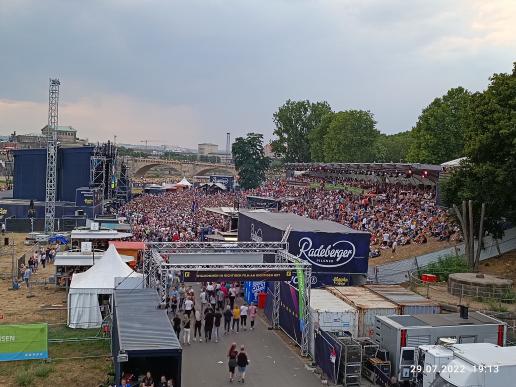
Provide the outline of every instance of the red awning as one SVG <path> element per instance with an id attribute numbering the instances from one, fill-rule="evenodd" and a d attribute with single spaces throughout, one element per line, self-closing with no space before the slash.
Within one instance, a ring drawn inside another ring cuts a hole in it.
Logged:
<path id="1" fill-rule="evenodd" d="M 145 248 L 145 244 L 144 242 L 132 241 L 109 241 L 109 245 L 114 245 L 116 249 L 135 250 L 144 250 Z"/>

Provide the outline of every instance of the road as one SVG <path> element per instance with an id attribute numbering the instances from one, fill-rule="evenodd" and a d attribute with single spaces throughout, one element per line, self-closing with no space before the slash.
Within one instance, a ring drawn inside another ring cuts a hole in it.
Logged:
<path id="1" fill-rule="evenodd" d="M 247 371 L 245 385 L 252 387 L 268 387 L 285 386 L 308 387 L 320 386 L 321 382 L 318 376 L 306 369 L 297 349 L 291 350 L 275 331 L 268 330 L 266 324 L 261 318 L 257 318 L 255 331 L 242 331 L 225 336 L 218 343 L 192 342 L 192 346 L 183 346 L 182 387 L 191 387 L 208 386 L 213 387 L 239 385 L 238 379 L 231 384 L 229 378 L 226 354 L 232 342 L 236 342 L 239 347 L 243 344 L 246 348 L 250 362 Z"/>

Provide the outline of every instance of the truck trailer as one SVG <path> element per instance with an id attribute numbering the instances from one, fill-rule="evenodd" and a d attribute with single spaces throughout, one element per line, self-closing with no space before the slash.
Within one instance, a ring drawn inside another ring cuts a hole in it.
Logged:
<path id="1" fill-rule="evenodd" d="M 516 376 L 516 347 L 502 347 L 489 343 L 475 343 L 471 344 L 439 345 L 420 346 L 418 351 L 417 380 L 417 385 L 421 387 L 489 387 L 510 386 L 515 384 Z"/>
<path id="2" fill-rule="evenodd" d="M 412 381 L 414 377 L 414 368 L 416 364 L 416 353 L 419 346 L 440 344 L 441 339 L 448 339 L 455 340 L 458 344 L 471 343 L 491 343 L 500 346 L 505 346 L 506 341 L 507 325 L 503 322 L 479 312 L 472 312 L 462 317 L 459 313 L 442 314 L 376 316 L 375 341 L 380 347 L 388 352 L 388 359 L 391 363 L 391 372 L 400 381 Z"/>

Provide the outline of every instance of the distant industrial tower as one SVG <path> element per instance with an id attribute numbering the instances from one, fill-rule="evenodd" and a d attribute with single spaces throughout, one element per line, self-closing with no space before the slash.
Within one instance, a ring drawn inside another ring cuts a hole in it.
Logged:
<path id="1" fill-rule="evenodd" d="M 50 79 L 49 90 L 48 130 L 47 133 L 47 151 L 46 186 L 45 217 L 45 233 L 50 235 L 54 233 L 55 221 L 55 208 L 57 185 L 57 150 L 58 146 L 57 139 L 58 117 L 58 106 L 60 81 L 57 79 Z"/>
<path id="2" fill-rule="evenodd" d="M 230 158 L 231 152 L 231 148 L 230 150 L 231 144 L 231 136 L 229 132 L 227 132 L 226 150 L 226 164 L 230 164 L 231 156 Z"/>

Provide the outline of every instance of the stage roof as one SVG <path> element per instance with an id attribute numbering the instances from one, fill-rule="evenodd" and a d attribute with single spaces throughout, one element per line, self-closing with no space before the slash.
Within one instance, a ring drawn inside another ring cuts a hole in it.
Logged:
<path id="1" fill-rule="evenodd" d="M 367 232 L 353 229 L 338 223 L 326 220 L 316 220 L 304 217 L 291 213 L 280 213 L 248 211 L 243 210 L 239 211 L 244 215 L 278 229 L 285 230 L 290 225 L 293 231 L 323 232 L 332 233 L 351 233 L 370 234 Z"/>

